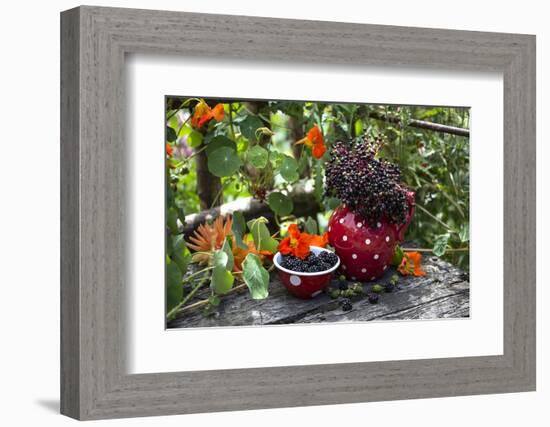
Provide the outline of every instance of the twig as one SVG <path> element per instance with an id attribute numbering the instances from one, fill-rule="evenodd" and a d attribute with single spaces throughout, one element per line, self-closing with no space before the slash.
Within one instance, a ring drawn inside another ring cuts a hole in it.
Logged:
<path id="1" fill-rule="evenodd" d="M 233 114 L 232 103 L 229 103 L 229 120 L 230 128 L 232 136 L 233 141 L 236 143 L 236 139 L 233 121 L 232 112 Z"/>
<path id="2" fill-rule="evenodd" d="M 207 281 L 207 277 L 205 275 L 201 280 L 185 297 L 181 302 L 177 304 L 174 308 L 167 313 L 167 318 L 170 319 L 174 317 L 182 306 L 184 306 L 186 302 L 190 300 L 196 293 Z M 204 269 L 192 274 L 186 278 L 186 281 L 189 281 L 189 279 L 199 274 L 207 271 L 213 269 L 213 267 L 208 267 Z"/>
<path id="3" fill-rule="evenodd" d="M 405 252 L 410 252 L 414 251 L 416 252 L 433 253 L 433 249 L 425 248 L 408 248 L 402 247 L 401 249 Z M 469 251 L 469 247 L 463 247 L 461 248 L 454 248 L 448 249 L 444 252 L 462 252 Z"/>
<path id="4" fill-rule="evenodd" d="M 456 234 L 458 234 L 458 232 L 441 220 L 434 215 L 425 208 L 422 206 L 418 204 L 416 204 L 417 209 L 418 208 L 431 218 L 448 230 Z"/>
<path id="5" fill-rule="evenodd" d="M 205 298 L 204 300 L 198 301 L 192 304 L 187 305 L 182 307 L 177 311 L 176 315 L 198 308 L 204 305 L 208 304 L 209 300 Z M 221 296 L 224 297 L 237 292 L 247 289 L 246 283 L 243 283 L 237 286 L 236 286 Z M 271 272 L 274 270 L 274 265 L 271 265 L 266 271 Z M 235 275 L 242 274 L 242 271 L 232 273 Z"/>
<path id="6" fill-rule="evenodd" d="M 186 312 L 203 306 L 209 303 L 209 299 L 203 299 L 205 300 L 198 301 L 192 304 L 190 304 L 181 308 L 176 314 L 178 315 L 184 312 Z M 226 293 L 222 296 L 226 296 L 239 291 L 243 290 L 247 287 L 245 283 L 242 284 L 237 286 L 231 289 Z"/>
<path id="7" fill-rule="evenodd" d="M 445 125 L 433 122 L 425 121 L 415 119 L 411 119 L 405 124 L 412 127 L 425 129 L 465 137 L 469 137 L 470 133 L 469 129 L 452 126 Z M 401 122 L 400 118 L 382 114 L 377 112 L 367 112 L 368 117 L 378 120 L 380 120 L 396 124 L 400 124 Z"/>

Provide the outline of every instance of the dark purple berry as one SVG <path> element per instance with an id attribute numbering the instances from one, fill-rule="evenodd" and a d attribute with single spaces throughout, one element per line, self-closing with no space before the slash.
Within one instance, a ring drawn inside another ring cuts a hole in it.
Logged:
<path id="1" fill-rule="evenodd" d="M 303 259 L 290 255 L 282 256 L 280 263 L 282 267 L 292 271 L 313 273 L 316 272 L 322 272 L 328 270 L 334 266 L 338 260 L 338 257 L 331 252 L 330 255 L 318 256 L 311 252 L 307 257 Z M 329 252 L 322 252 L 320 255 L 324 254 Z"/>
<path id="2" fill-rule="evenodd" d="M 348 142 L 335 142 L 330 157 L 326 165 L 326 193 L 339 199 L 353 210 L 363 216 L 372 225 L 382 219 L 395 224 L 404 224 L 408 209 L 407 190 L 402 184 L 400 171 L 398 166 L 386 160 L 375 158 L 382 144 L 382 139 L 373 140 L 368 137 L 354 139 Z"/>
<path id="3" fill-rule="evenodd" d="M 351 302 L 350 299 L 346 298 L 342 301 L 342 310 L 344 311 L 348 311 L 352 310 L 353 307 Z"/>
<path id="4" fill-rule="evenodd" d="M 384 285 L 385 291 L 386 293 L 390 293 L 394 291 L 395 287 L 395 285 L 393 283 L 389 282 Z"/>
<path id="5" fill-rule="evenodd" d="M 374 304 L 378 303 L 379 299 L 379 295 L 375 293 L 369 293 L 367 296 L 369 303 Z"/>

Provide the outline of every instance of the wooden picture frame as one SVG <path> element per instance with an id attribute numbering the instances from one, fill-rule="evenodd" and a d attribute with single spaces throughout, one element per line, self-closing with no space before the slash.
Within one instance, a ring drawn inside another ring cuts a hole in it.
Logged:
<path id="1" fill-rule="evenodd" d="M 94 419 L 285 407 L 535 390 L 535 262 L 536 258 L 535 193 L 535 36 L 508 34 L 292 20 L 82 6 L 61 13 L 61 413 L 79 419 Z M 290 61 L 325 64 L 404 66 L 457 70 L 490 70 L 504 73 L 504 260 L 503 355 L 433 359 L 127 375 L 125 369 L 126 327 L 124 323 L 126 264 L 125 208 L 124 120 L 124 54 L 148 52 L 209 57 Z"/>

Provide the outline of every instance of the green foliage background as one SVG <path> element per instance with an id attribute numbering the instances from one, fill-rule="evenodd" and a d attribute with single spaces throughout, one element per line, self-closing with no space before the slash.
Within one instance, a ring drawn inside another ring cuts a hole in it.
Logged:
<path id="1" fill-rule="evenodd" d="M 455 127 L 469 128 L 469 108 L 342 104 L 321 102 L 206 100 L 211 106 L 220 101 L 224 104 L 225 116 L 221 122 L 210 121 L 200 132 L 192 128 L 189 119 L 193 112 L 193 103 L 186 98 L 167 98 L 167 140 L 174 148 L 174 155 L 168 159 L 167 178 L 168 182 L 167 219 L 169 229 L 188 214 L 200 211 L 194 155 L 198 150 L 206 149 L 209 159 L 209 168 L 222 178 L 224 204 L 243 196 L 267 197 L 267 202 L 282 220 L 292 219 L 292 208 L 285 198 L 293 186 L 301 185 L 312 190 L 325 210 L 316 217 L 322 232 L 338 200 L 323 197 L 324 162 L 333 142 L 366 134 L 374 137 L 381 136 L 386 142 L 380 155 L 400 165 L 404 182 L 416 192 L 417 209 L 407 235 L 407 241 L 428 249 L 467 270 L 469 261 L 469 138 L 410 126 L 411 120 L 422 120 Z M 323 133 L 328 150 L 322 160 L 314 160 L 309 149 L 301 146 L 297 149 L 294 143 L 314 125 L 319 126 Z M 391 119 L 383 120 L 372 117 L 377 115 Z M 228 160 L 227 154 L 236 154 Z M 223 157 L 227 163 L 219 163 Z"/>

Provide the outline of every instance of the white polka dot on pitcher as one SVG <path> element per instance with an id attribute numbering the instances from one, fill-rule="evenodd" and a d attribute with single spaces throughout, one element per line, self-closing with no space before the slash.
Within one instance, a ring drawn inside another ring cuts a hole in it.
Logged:
<path id="1" fill-rule="evenodd" d="M 358 224 L 357 222 L 357 227 L 360 228 L 362 227 L 362 223 L 360 221 Z"/>
<path id="2" fill-rule="evenodd" d="M 365 241 L 366 245 L 370 245 L 371 244 L 371 240 L 370 239 L 366 239 Z"/>
<path id="3" fill-rule="evenodd" d="M 375 254 L 374 257 L 375 260 L 379 259 L 379 254 Z"/>
<path id="4" fill-rule="evenodd" d="M 348 238 L 345 234 L 342 239 L 344 240 L 342 241 L 347 241 L 348 239 Z"/>
<path id="5" fill-rule="evenodd" d="M 377 222 L 377 227 L 380 228 L 382 227 L 382 224 L 379 222 Z"/>
<path id="6" fill-rule="evenodd" d="M 352 258 L 355 259 L 357 259 L 357 254 L 353 253 L 355 254 L 352 254 Z"/>
<path id="7" fill-rule="evenodd" d="M 386 236 L 385 240 L 387 241 L 385 242 L 389 242 L 390 241 L 390 237 L 388 236 Z"/>
<path id="8" fill-rule="evenodd" d="M 362 273 L 366 273 L 367 272 L 366 268 L 362 268 L 361 271 Z"/>
<path id="9" fill-rule="evenodd" d="M 344 219 L 342 217 L 339 221 L 340 224 L 343 224 L 344 223 Z"/>

